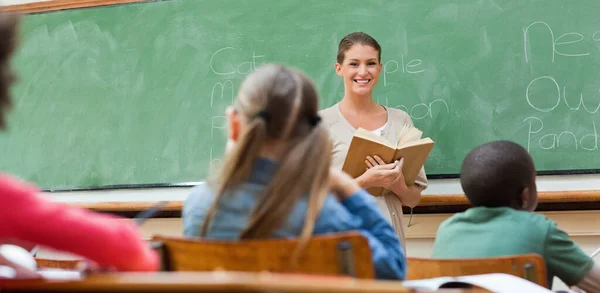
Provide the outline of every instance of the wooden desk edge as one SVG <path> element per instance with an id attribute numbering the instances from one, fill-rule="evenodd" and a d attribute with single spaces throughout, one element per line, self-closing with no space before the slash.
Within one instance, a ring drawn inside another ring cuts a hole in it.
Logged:
<path id="1" fill-rule="evenodd" d="M 178 272 L 176 273 L 114 273 L 94 275 L 82 281 L 57 282 L 36 280 L 32 281 L 7 281 L 1 282 L 3 290 L 11 291 L 40 289 L 47 291 L 75 290 L 80 291 L 134 291 L 195 292 L 219 291 L 230 292 L 253 292 L 257 291 L 304 292 L 413 292 L 415 291 L 402 286 L 402 282 L 370 280 L 362 280 L 321 276 L 299 275 L 294 275 L 260 272 L 256 273 L 246 272 Z"/>
<path id="2" fill-rule="evenodd" d="M 600 190 L 582 190 L 580 191 L 562 191 L 540 192 L 538 194 L 539 203 L 565 203 L 588 202 L 600 202 Z M 419 206 L 428 206 L 451 205 L 471 205 L 464 194 L 432 194 L 430 195 L 423 195 L 419 204 Z"/>
<path id="3" fill-rule="evenodd" d="M 600 190 L 592 190 L 588 191 L 573 191 L 551 192 L 539 192 L 539 198 L 540 204 L 561 203 L 575 203 L 600 202 Z M 102 212 L 139 212 L 147 209 L 153 206 L 156 202 L 98 202 L 96 203 L 72 203 L 73 205 L 92 210 Z M 418 207 L 453 206 L 468 206 L 470 201 L 462 194 L 431 194 L 429 195 L 423 195 Z M 181 212 L 183 205 L 183 201 L 172 201 L 162 210 L 172 212 Z"/>
<path id="4" fill-rule="evenodd" d="M 0 8 L 1 11 L 25 14 L 30 13 L 36 13 L 63 10 L 92 7 L 114 5 L 148 1 L 146 0 L 55 0 L 51 1 L 48 1 L 29 3 L 5 6 Z"/>
<path id="5" fill-rule="evenodd" d="M 150 208 L 158 202 L 98 202 L 96 203 L 70 203 L 72 204 L 84 208 L 95 211 L 102 212 L 140 212 Z M 183 207 L 183 201 L 171 201 L 161 210 L 165 211 L 180 212 Z"/>

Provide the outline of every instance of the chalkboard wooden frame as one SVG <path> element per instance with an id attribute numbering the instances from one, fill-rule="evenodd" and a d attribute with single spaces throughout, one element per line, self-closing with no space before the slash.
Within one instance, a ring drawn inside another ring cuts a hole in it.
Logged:
<path id="1" fill-rule="evenodd" d="M 28 14 L 44 12 L 63 10 L 82 8 L 104 6 L 141 2 L 151 2 L 146 0 L 54 0 L 50 1 L 38 2 L 6 6 L 2 10 L 6 12 L 12 12 Z"/>

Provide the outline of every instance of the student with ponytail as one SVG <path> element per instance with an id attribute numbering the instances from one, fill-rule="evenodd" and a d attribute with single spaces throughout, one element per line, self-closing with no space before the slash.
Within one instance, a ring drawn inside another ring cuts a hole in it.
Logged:
<path id="1" fill-rule="evenodd" d="M 259 68 L 245 79 L 240 89 L 237 100 L 227 111 L 229 141 L 222 168 L 216 177 L 193 189 L 183 207 L 184 236 L 201 237 L 212 239 L 251 239 L 285 237 L 299 237 L 302 243 L 306 243 L 312 235 L 355 230 L 360 232 L 367 238 L 372 251 L 377 279 L 403 279 L 405 275 L 405 255 L 393 228 L 381 215 L 373 198 L 358 186 L 352 178 L 338 170 L 331 168 L 331 140 L 318 115 L 318 94 L 312 82 L 300 72 L 280 65 L 270 64 Z"/>

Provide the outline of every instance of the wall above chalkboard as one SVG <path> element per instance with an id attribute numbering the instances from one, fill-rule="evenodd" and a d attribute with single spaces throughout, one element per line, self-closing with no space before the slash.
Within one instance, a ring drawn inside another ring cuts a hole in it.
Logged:
<path id="1" fill-rule="evenodd" d="M 383 47 L 383 71 L 374 98 L 382 104 L 407 111 L 417 126 L 437 143 L 425 167 L 429 175 L 456 175 L 466 153 L 483 142 L 498 139 L 514 140 L 529 149 L 539 170 L 550 173 L 593 172 L 600 167 L 597 121 L 600 108 L 600 38 L 600 19 L 594 13 L 600 9 L 600 2 L 588 0 L 567 4 L 562 0 L 450 1 L 421 0 L 371 1 L 348 0 L 328 1 L 219 0 L 166 0 L 30 14 L 24 17 L 22 42 L 14 63 L 21 80 L 14 91 L 16 102 L 9 121 L 10 132 L 0 135 L 0 170 L 13 173 L 46 189 L 91 188 L 115 185 L 165 184 L 200 181 L 219 165 L 225 141 L 225 109 L 232 101 L 244 76 L 264 62 L 279 62 L 304 70 L 314 80 L 320 91 L 323 109 L 339 101 L 343 94 L 343 84 L 333 69 L 338 41 L 348 32 L 363 31 L 373 35 Z"/>

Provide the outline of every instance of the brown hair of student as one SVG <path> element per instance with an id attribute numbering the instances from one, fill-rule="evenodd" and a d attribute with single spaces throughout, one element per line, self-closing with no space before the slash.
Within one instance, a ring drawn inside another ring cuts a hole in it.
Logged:
<path id="1" fill-rule="evenodd" d="M 374 38 L 367 34 L 362 32 L 354 32 L 345 36 L 340 42 L 338 47 L 337 58 L 337 63 L 342 64 L 345 58 L 345 53 L 352 48 L 356 44 L 373 47 L 378 53 L 378 61 L 381 62 L 381 52 L 382 50 L 379 44 Z"/>
<path id="2" fill-rule="evenodd" d="M 11 108 L 12 104 L 10 92 L 10 87 L 13 82 L 16 81 L 16 76 L 13 72 L 11 66 L 11 57 L 17 44 L 18 26 L 19 18 L 17 15 L 0 12 L 0 36 L 3 36 L 0 39 L 0 129 L 6 129 L 6 112 Z"/>
<path id="3" fill-rule="evenodd" d="M 226 155 L 218 177 L 214 178 L 216 195 L 201 229 L 200 236 L 205 236 L 221 200 L 228 200 L 222 196 L 226 190 L 242 183 L 249 178 L 254 163 L 263 147 L 270 144 L 278 144 L 284 146 L 276 173 L 257 202 L 248 224 L 241 234 L 241 239 L 269 238 L 276 229 L 285 222 L 295 205 L 301 197 L 308 196 L 308 208 L 303 228 L 300 236 L 301 242 L 305 244 L 312 234 L 315 223 L 328 191 L 328 180 L 331 161 L 331 142 L 326 128 L 319 122 L 318 111 L 318 95 L 314 85 L 305 75 L 295 70 L 281 65 L 269 64 L 259 68 L 244 80 L 233 108 L 247 120 L 247 128 L 235 145 Z"/>

